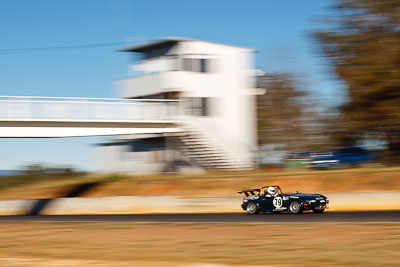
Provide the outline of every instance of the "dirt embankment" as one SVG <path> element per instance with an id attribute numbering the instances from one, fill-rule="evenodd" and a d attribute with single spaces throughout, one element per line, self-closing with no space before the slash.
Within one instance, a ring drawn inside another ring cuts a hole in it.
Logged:
<path id="1" fill-rule="evenodd" d="M 152 178 L 140 179 L 136 177 L 124 177 L 118 181 L 101 182 L 87 191 L 82 193 L 81 197 L 128 196 L 169 195 L 177 195 L 183 197 L 221 197 L 236 196 L 237 189 L 258 188 L 265 185 L 279 185 L 286 192 L 322 193 L 345 192 L 390 191 L 400 191 L 400 170 L 378 170 L 368 171 L 352 170 L 336 172 L 310 172 L 306 174 L 291 174 L 279 173 L 275 174 L 258 172 L 238 174 L 232 174 L 204 175 L 192 177 L 183 177 L 157 176 Z M 23 199 L 37 199 L 62 197 L 74 187 L 68 183 L 52 185 L 47 182 L 42 185 L 37 184 L 33 186 L 22 186 L 3 191 L 0 196 L 0 200 Z"/>

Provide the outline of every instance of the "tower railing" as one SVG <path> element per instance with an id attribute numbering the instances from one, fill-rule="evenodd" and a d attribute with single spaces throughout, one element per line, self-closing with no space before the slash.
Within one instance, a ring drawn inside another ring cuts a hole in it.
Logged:
<path id="1" fill-rule="evenodd" d="M 182 115 L 182 109 L 179 100 L 139 99 L 100 98 L 61 97 L 16 96 L 0 96 L 0 121 L 116 121 L 171 121 L 175 120 Z"/>

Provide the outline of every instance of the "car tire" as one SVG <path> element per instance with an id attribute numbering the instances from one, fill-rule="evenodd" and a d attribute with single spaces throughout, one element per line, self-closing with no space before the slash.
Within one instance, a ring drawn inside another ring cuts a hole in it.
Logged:
<path id="1" fill-rule="evenodd" d="M 300 202 L 296 201 L 292 201 L 289 206 L 289 211 L 293 214 L 299 214 L 303 212 L 303 208 Z"/>
<path id="2" fill-rule="evenodd" d="M 249 202 L 246 209 L 248 214 L 250 215 L 254 215 L 259 213 L 259 209 L 255 203 L 254 202 L 250 202 L 250 204 Z"/>
<path id="3" fill-rule="evenodd" d="M 321 210 L 313 209 L 313 212 L 317 214 L 323 213 L 325 209 L 319 209 Z"/>

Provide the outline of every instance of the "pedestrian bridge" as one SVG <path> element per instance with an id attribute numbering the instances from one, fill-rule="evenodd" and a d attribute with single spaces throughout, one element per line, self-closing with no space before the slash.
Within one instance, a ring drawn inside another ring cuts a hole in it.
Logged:
<path id="1" fill-rule="evenodd" d="M 181 101 L 175 100 L 124 99 L 110 98 L 46 97 L 22 96 L 0 96 L 0 137 L 72 137 L 150 133 L 164 133 L 181 131 L 178 126 L 183 110 Z"/>

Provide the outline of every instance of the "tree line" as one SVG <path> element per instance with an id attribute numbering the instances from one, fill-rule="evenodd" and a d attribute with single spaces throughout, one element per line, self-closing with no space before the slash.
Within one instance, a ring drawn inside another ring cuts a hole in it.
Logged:
<path id="1" fill-rule="evenodd" d="M 391 162 L 400 162 L 400 0 L 331 0 L 330 16 L 325 17 L 322 29 L 315 30 L 313 37 L 318 45 L 320 55 L 325 59 L 336 78 L 344 82 L 346 90 L 346 98 L 344 103 L 329 112 L 321 112 L 315 109 L 315 103 L 310 103 L 305 90 L 299 88 L 299 79 L 289 73 L 270 73 L 257 78 L 257 87 L 266 90 L 265 94 L 257 96 L 258 134 L 259 144 L 284 144 L 287 151 L 326 149 L 341 146 L 353 146 L 366 139 L 375 139 L 386 143 L 386 161 Z"/>

